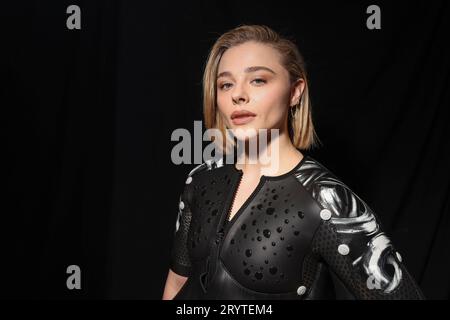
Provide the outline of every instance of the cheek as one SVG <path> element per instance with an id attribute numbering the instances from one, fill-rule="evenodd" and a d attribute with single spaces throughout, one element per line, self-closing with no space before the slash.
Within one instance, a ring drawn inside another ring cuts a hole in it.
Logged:
<path id="1" fill-rule="evenodd" d="M 217 106 L 220 112 L 226 116 L 230 114 L 232 111 L 232 107 L 227 102 L 227 98 L 225 94 L 218 94 L 217 97 Z"/>
<path id="2" fill-rule="evenodd" d="M 222 90 L 217 90 L 216 92 L 216 96 L 217 102 L 223 105 L 224 106 L 230 105 L 232 101 L 231 96 L 232 95 L 230 91 Z"/>
<path id="3" fill-rule="evenodd" d="M 227 126 L 230 127 L 231 125 L 229 118 L 234 110 L 234 109 L 232 105 L 229 101 L 230 101 L 230 98 L 225 95 L 227 94 L 217 94 L 217 99 L 216 97 L 218 112 L 220 113 L 221 117 Z"/>
<path id="4" fill-rule="evenodd" d="M 286 116 L 284 112 L 283 108 L 277 107 L 272 107 L 266 111 L 262 118 L 263 123 L 261 123 L 261 126 L 265 128 L 281 128 L 281 127 Z"/>
<path id="5" fill-rule="evenodd" d="M 255 102 L 261 115 L 263 115 L 267 120 L 278 121 L 283 117 L 289 103 L 289 92 L 286 93 L 286 90 L 278 87 L 274 87 L 269 90 L 261 90 L 254 95 Z"/>

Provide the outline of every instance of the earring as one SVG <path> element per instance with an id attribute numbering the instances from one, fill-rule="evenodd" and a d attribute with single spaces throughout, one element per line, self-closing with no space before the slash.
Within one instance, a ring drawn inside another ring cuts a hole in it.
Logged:
<path id="1" fill-rule="evenodd" d="M 292 117 L 295 117 L 294 113 L 295 115 L 296 106 L 294 106 L 290 108 L 290 112 Z"/>

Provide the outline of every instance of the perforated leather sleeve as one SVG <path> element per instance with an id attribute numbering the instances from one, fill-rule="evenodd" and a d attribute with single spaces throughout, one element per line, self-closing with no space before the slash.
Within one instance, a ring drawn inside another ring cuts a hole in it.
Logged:
<path id="1" fill-rule="evenodd" d="M 180 275 L 187 277 L 191 274 L 192 267 L 189 255 L 188 244 L 188 237 L 192 216 L 192 207 L 194 199 L 194 184 L 193 179 L 195 179 L 197 173 L 219 167 L 223 164 L 212 160 L 208 160 L 203 163 L 198 165 L 191 170 L 187 176 L 183 191 L 179 196 L 178 209 L 178 213 L 175 225 L 175 233 L 171 251 L 170 262 L 170 269 Z"/>
<path id="2" fill-rule="evenodd" d="M 402 259 L 389 238 L 382 229 L 378 218 L 368 205 L 344 184 L 333 176 L 325 176 L 313 185 L 313 195 L 323 208 L 321 212 L 322 221 L 313 239 L 312 246 L 312 251 L 325 261 L 332 273 L 338 299 L 424 299 L 422 292 L 402 262 Z"/>
<path id="3" fill-rule="evenodd" d="M 192 216 L 191 208 L 192 194 L 190 184 L 186 184 L 183 191 L 179 197 L 178 210 L 175 227 L 175 233 L 172 247 L 170 265 L 170 269 L 176 273 L 183 276 L 188 277 L 191 272 L 191 262 L 189 256 L 187 244 L 188 234 Z M 191 179 L 189 175 L 187 179 Z"/>

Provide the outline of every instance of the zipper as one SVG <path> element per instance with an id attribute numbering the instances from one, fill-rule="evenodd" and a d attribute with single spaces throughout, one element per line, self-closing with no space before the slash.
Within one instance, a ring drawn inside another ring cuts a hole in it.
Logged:
<path id="1" fill-rule="evenodd" d="M 233 221 L 229 221 L 229 218 L 231 214 L 235 200 L 236 197 L 242 180 L 243 174 L 241 171 L 239 174 L 239 179 L 235 188 L 234 194 L 233 194 L 230 206 L 229 206 L 227 214 L 223 222 L 222 223 L 221 229 L 219 231 L 220 236 L 218 240 L 217 247 L 217 254 L 216 258 L 218 259 L 223 243 L 223 241 L 225 234 L 225 230 L 227 229 L 227 225 Z M 236 212 L 234 217 L 232 218 L 235 219 L 238 212 Z"/>
<path id="2" fill-rule="evenodd" d="M 245 208 L 256 196 L 260 190 L 264 185 L 267 177 L 262 176 L 257 186 L 252 192 L 246 201 L 244 201 L 240 208 L 236 211 L 235 215 L 230 222 L 229 219 L 235 200 L 238 191 L 242 181 L 243 174 L 244 173 L 240 172 L 239 180 L 237 183 L 237 187 L 235 187 L 236 190 L 232 198 L 231 204 L 228 210 L 226 217 L 222 223 L 222 229 L 217 233 L 221 234 L 220 240 L 222 241 L 225 234 L 229 229 L 233 227 L 234 223 L 237 223 L 234 220 L 238 219 L 245 209 Z M 222 243 L 219 244 L 219 250 L 221 249 Z"/>
<path id="3" fill-rule="evenodd" d="M 230 206 L 226 215 L 224 221 L 220 222 L 219 226 L 219 230 L 216 229 L 215 242 L 216 246 L 212 245 L 213 251 L 208 259 L 207 266 L 207 279 L 206 283 L 210 284 L 213 276 L 216 272 L 219 257 L 225 233 L 226 225 L 231 221 L 228 221 L 233 207 L 238 190 L 241 184 L 243 173 L 239 173 L 239 181 L 234 183 L 235 191 L 232 197 Z M 214 258 L 212 262 L 209 260 L 212 254 Z M 206 284 L 206 292 L 208 289 Z M 236 186 L 237 183 L 237 188 Z"/>
<path id="4" fill-rule="evenodd" d="M 236 197 L 240 186 L 241 185 L 242 177 L 243 176 L 241 172 L 240 175 L 237 187 L 235 191 L 232 199 L 231 204 L 228 211 L 225 222 L 227 222 L 224 225 L 228 224 L 230 222 L 229 220 L 230 214 L 231 216 L 231 211 L 232 211 L 235 200 Z"/>
<path id="5" fill-rule="evenodd" d="M 230 206 L 229 207 L 226 215 L 224 219 L 221 223 L 220 228 L 217 233 L 218 233 L 218 237 L 216 237 L 216 243 L 220 249 L 222 243 L 219 243 L 223 240 L 227 224 L 231 222 L 229 219 L 239 188 L 241 184 L 243 173 L 239 173 L 239 177 L 238 181 L 234 183 L 235 187 L 235 190 L 232 197 Z"/>

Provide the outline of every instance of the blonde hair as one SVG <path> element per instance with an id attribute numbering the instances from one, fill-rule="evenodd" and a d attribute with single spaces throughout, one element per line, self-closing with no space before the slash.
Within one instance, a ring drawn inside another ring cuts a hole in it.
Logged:
<path id="1" fill-rule="evenodd" d="M 309 149 L 316 146 L 319 140 L 313 126 L 312 117 L 312 111 L 309 93 L 307 74 L 304 60 L 296 45 L 291 40 L 282 37 L 269 27 L 262 25 L 241 25 L 220 36 L 214 44 L 209 53 L 203 76 L 203 109 L 206 129 L 216 128 L 220 130 L 225 139 L 219 147 L 225 152 L 230 146 L 234 146 L 234 142 L 227 133 L 224 121 L 218 111 L 216 99 L 217 88 L 216 79 L 220 60 L 224 52 L 230 48 L 249 41 L 253 41 L 270 45 L 280 53 L 281 57 L 281 62 L 284 67 L 289 73 L 291 84 L 301 78 L 304 80 L 305 86 L 299 103 L 290 109 L 288 123 L 290 140 L 294 146 L 300 149 Z M 225 145 L 226 141 L 232 142 Z M 293 117 L 291 112 L 295 111 Z"/>

